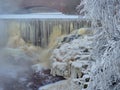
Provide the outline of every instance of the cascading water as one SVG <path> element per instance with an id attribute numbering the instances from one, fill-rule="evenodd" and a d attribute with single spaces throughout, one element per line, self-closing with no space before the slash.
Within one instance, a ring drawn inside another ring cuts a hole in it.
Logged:
<path id="1" fill-rule="evenodd" d="M 88 27 L 87 23 L 88 25 L 89 23 L 79 20 L 78 21 L 74 20 L 59 20 L 55 19 L 57 20 L 17 20 L 19 21 L 13 20 L 8 20 L 7 24 L 9 25 L 7 26 L 9 29 L 13 29 L 17 28 L 21 33 L 22 38 L 27 42 L 31 43 L 37 46 L 44 47 L 46 47 L 50 45 L 51 43 L 51 41 L 55 41 L 56 38 L 60 36 L 68 34 L 74 30 L 76 30 L 80 28 L 85 26 L 85 23 Z M 53 39 L 55 40 L 52 40 Z"/>
<path id="2" fill-rule="evenodd" d="M 21 37 L 19 32 L 16 27 L 15 29 L 11 28 L 9 30 L 6 26 L 6 21 L 2 20 L 0 22 L 0 32 L 1 30 L 0 38 L 1 36 L 0 41 L 0 49 L 1 47 L 0 54 L 0 90 L 27 90 L 27 87 L 24 85 L 27 85 L 27 79 L 32 72 L 31 65 L 32 65 L 36 62 L 35 53 L 34 51 L 30 50 L 29 51 L 30 47 L 34 47 L 32 48 L 35 49 L 35 47 L 31 45 L 29 48 Z M 25 50 L 26 49 L 28 50 Z M 25 84 L 22 84 L 23 83 Z"/>
<path id="3" fill-rule="evenodd" d="M 85 22 L 87 26 L 90 24 L 81 20 L 65 19 L 59 20 L 61 19 L 41 19 L 43 20 L 37 19 L 6 19 L 4 20 L 0 20 L 0 26 L 1 31 L 0 36 L 0 49 L 1 47 L 0 56 L 0 90 L 36 90 L 41 86 L 50 83 L 54 82 L 57 80 L 64 79 L 61 77 L 54 77 L 50 75 L 50 71 L 46 69 L 48 69 L 50 68 L 50 63 L 49 59 L 50 55 L 50 51 L 54 48 L 56 39 L 60 36 L 68 34 L 74 30 L 76 30 L 80 28 L 81 27 L 85 27 Z M 36 73 L 33 71 L 38 69 L 39 71 L 40 69 L 44 69 L 44 71 L 38 72 Z M 42 74 L 46 75 L 44 77 L 38 75 L 44 75 Z M 40 81 L 43 80 L 45 81 L 45 82 Z M 46 81 L 45 80 L 49 79 Z"/>

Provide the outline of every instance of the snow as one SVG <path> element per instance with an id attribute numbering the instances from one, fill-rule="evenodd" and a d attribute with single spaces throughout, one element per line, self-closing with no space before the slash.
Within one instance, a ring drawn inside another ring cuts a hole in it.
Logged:
<path id="1" fill-rule="evenodd" d="M 55 82 L 57 83 L 47 85 L 39 88 L 39 90 L 71 90 L 70 81 L 68 80 L 61 80 L 63 81 Z"/>
<path id="2" fill-rule="evenodd" d="M 120 32 L 119 22 L 120 16 L 120 0 L 83 0 L 79 6 L 78 7 L 80 13 L 86 12 L 85 15 L 85 17 L 90 18 L 92 21 L 92 26 L 96 31 L 95 36 L 94 34 L 93 45 L 92 43 L 93 50 L 91 54 L 94 59 L 95 62 L 92 65 L 90 72 L 90 77 L 91 79 L 88 88 L 84 89 L 87 90 L 120 90 L 120 52 Z M 100 25 L 98 25 L 98 22 L 100 22 Z M 84 6 L 84 8 L 80 9 Z"/>
<path id="3" fill-rule="evenodd" d="M 67 38 L 65 39 L 62 37 L 63 40 L 59 39 L 62 41 L 60 42 L 61 41 L 57 42 L 61 44 L 58 44 L 57 48 L 54 49 L 51 57 L 52 62 L 51 65 L 52 66 L 51 69 L 51 74 L 55 75 L 59 75 L 64 77 L 68 80 L 70 80 L 70 90 L 81 90 L 87 87 L 88 87 L 88 86 L 90 79 L 90 73 L 91 67 L 93 64 L 92 58 L 91 55 L 91 49 L 92 51 L 91 45 L 92 41 L 91 36 L 88 36 L 88 33 L 84 34 L 79 32 L 80 31 L 79 29 L 78 33 L 73 34 L 73 33 L 64 37 Z M 78 35 L 81 35 L 76 38 L 73 37 L 76 37 Z M 72 38 L 72 40 L 68 40 L 70 41 L 66 40 L 69 39 Z M 44 90 L 49 90 L 49 88 L 48 88 Z M 82 31 L 83 33 L 83 29 L 83 28 L 82 27 Z M 86 28 L 84 28 L 84 30 L 86 30 Z M 85 32 L 87 31 L 84 31 L 84 33 Z"/>

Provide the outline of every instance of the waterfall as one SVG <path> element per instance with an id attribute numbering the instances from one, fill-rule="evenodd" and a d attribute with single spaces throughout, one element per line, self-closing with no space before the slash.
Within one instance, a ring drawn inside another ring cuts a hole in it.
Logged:
<path id="1" fill-rule="evenodd" d="M 39 46 L 45 48 L 51 45 L 51 43 L 53 43 L 57 37 L 68 34 L 74 30 L 76 30 L 82 27 L 90 26 L 90 23 L 82 20 L 64 19 L 66 20 L 54 19 L 55 20 L 51 19 L 42 19 L 44 20 L 36 19 L 31 19 L 23 20 L 25 19 L 19 20 L 19 19 L 17 20 L 5 20 L 7 21 L 7 25 L 6 23 L 8 29 L 12 29 L 16 30 L 16 29 L 20 31 L 21 33 L 22 38 L 26 41 L 26 42 L 31 43 L 37 46 Z"/>
<path id="2" fill-rule="evenodd" d="M 12 17 L 7 16 L 9 17 L 3 18 L 1 14 L 0 17 L 0 27 L 1 31 L 0 36 L 0 48 L 2 48 L 0 52 L 0 79 L 2 79 L 2 81 L 0 81 L 0 90 L 2 86 L 2 88 L 6 88 L 3 90 L 7 90 L 9 89 L 7 88 L 12 88 L 8 90 L 20 90 L 22 89 L 21 88 L 24 88 L 23 90 L 28 90 L 28 87 L 24 86 L 29 84 L 28 81 L 25 81 L 26 82 L 25 85 L 22 84 L 24 81 L 22 83 L 20 82 L 21 78 L 25 78 L 27 80 L 27 77 L 30 77 L 29 74 L 32 74 L 32 68 L 37 68 L 37 65 L 41 67 L 39 68 L 50 68 L 50 62 L 49 57 L 50 59 L 50 54 L 49 52 L 51 49 L 55 44 L 56 39 L 60 37 L 70 33 L 74 30 L 77 30 L 82 27 L 90 27 L 91 23 L 90 22 L 83 19 L 74 18 L 70 18 L 70 16 L 59 18 L 51 18 L 47 17 L 43 19 L 41 18 L 32 18 L 28 16 L 30 15 L 25 16 L 28 18 L 24 18 L 24 16 L 25 15 L 20 15 Z M 19 17 L 18 16 L 23 18 L 16 18 L 14 17 Z M 17 83 L 14 87 L 14 83 L 17 82 Z M 22 87 L 20 88 L 19 87 L 20 85 Z M 50 15 L 52 16 L 54 17 L 54 15 Z M 28 72 L 27 74 L 25 73 Z M 7 77 L 7 81 L 6 79 Z"/>

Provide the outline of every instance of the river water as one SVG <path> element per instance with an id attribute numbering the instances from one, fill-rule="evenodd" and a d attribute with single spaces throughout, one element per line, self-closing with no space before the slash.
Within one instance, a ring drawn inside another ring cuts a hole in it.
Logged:
<path id="1" fill-rule="evenodd" d="M 41 14 L 27 14 L 17 15 L 0 15 L 0 65 L 0 90 L 37 90 L 38 87 L 46 84 L 45 83 L 48 84 L 48 82 L 52 83 L 59 80 L 63 79 L 65 78 L 59 77 L 53 77 L 50 73 L 49 68 L 50 70 L 50 63 L 49 59 L 50 57 L 50 53 L 54 47 L 56 43 L 54 42 L 56 41 L 58 37 L 68 34 L 74 30 L 76 30 L 82 27 L 85 27 L 90 25 L 90 23 L 85 21 L 82 19 L 78 19 L 78 16 L 72 15 L 64 15 L 60 13 L 50 14 L 51 13 L 47 14 L 43 13 Z M 32 67 L 36 65 L 39 65 L 41 71 L 35 71 L 36 69 Z M 41 80 L 46 82 L 43 83 L 45 84 L 41 84 Z M 47 77 L 50 77 L 49 81 L 46 81 L 45 80 L 49 78 Z M 43 77 L 42 76 L 43 74 L 47 76 Z M 35 77 L 37 76 L 38 78 Z"/>

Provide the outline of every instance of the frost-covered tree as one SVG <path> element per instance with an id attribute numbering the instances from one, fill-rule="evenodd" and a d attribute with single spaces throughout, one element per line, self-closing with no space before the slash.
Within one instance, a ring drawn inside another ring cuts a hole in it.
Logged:
<path id="1" fill-rule="evenodd" d="M 91 19 L 92 21 L 92 26 L 96 31 L 94 38 L 93 45 L 93 49 L 92 56 L 94 57 L 95 61 L 91 70 L 91 81 L 89 85 L 88 90 L 120 90 L 120 0 L 82 0 L 80 4 L 77 8 L 79 10 L 80 14 L 84 13 L 85 17 Z M 101 26 L 98 25 L 98 22 L 100 22 Z"/>

